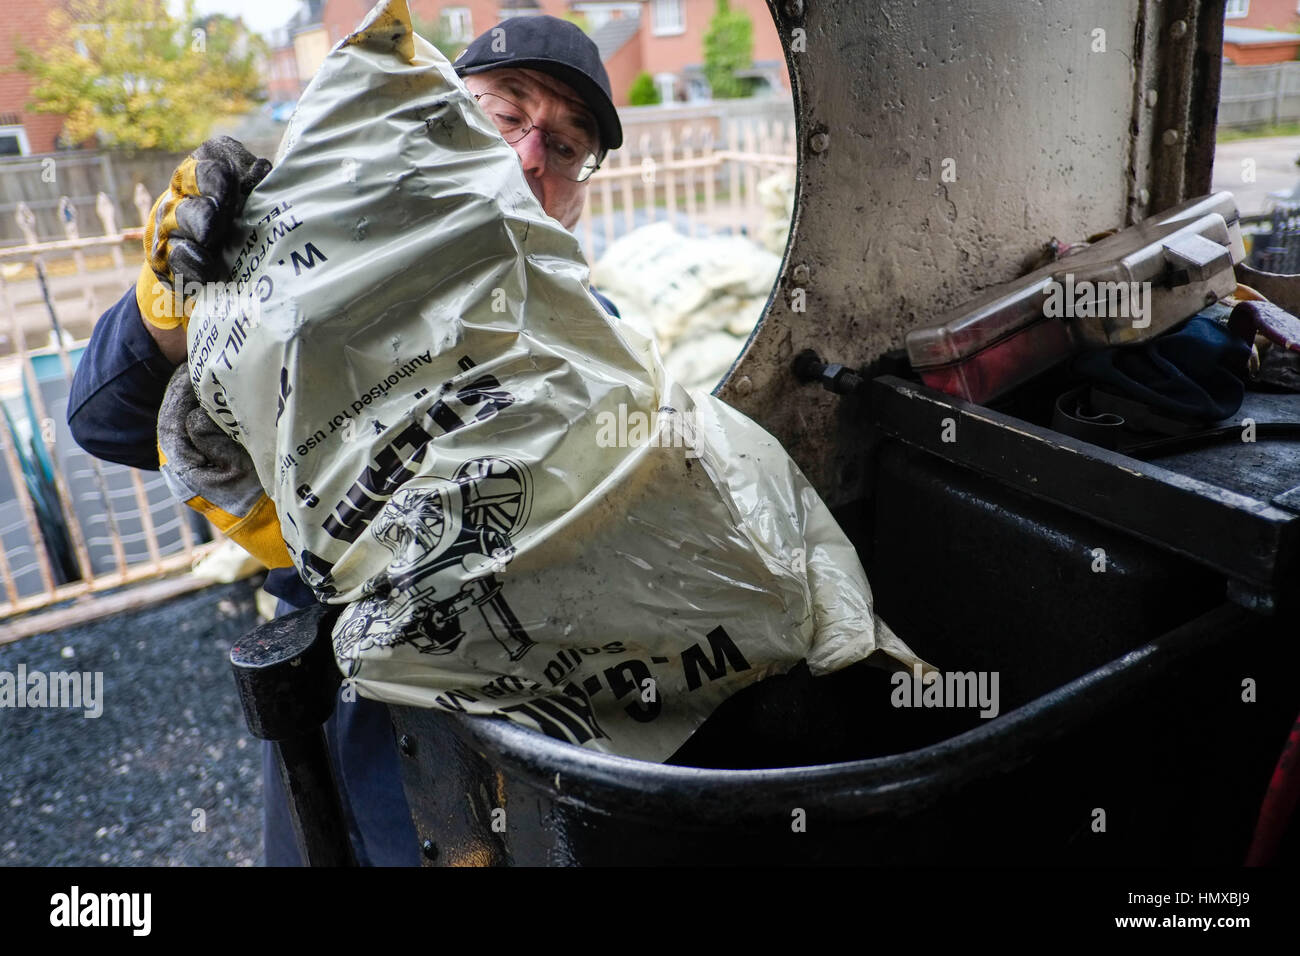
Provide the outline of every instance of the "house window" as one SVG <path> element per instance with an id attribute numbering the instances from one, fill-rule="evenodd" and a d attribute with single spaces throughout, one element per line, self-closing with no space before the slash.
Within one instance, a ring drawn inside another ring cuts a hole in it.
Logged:
<path id="1" fill-rule="evenodd" d="M 21 156 L 30 154 L 30 150 L 24 127 L 20 125 L 0 126 L 0 156 Z"/>
<path id="2" fill-rule="evenodd" d="M 594 30 L 600 28 L 613 19 L 613 12 L 609 10 L 598 7 L 594 7 L 580 11 L 585 18 L 590 29 Z"/>
<path id="3" fill-rule="evenodd" d="M 1225 19 L 1240 18 L 1244 17 L 1248 15 L 1250 0 L 1227 0 L 1225 15 Z"/>
<path id="4" fill-rule="evenodd" d="M 473 38 L 471 15 L 469 8 L 465 7 L 451 7 L 442 9 L 441 16 L 443 27 L 450 39 L 457 42 L 467 42 Z"/>
<path id="5" fill-rule="evenodd" d="M 655 36 L 674 35 L 684 33 L 685 29 L 683 0 L 652 0 L 652 31 Z"/>
<path id="6" fill-rule="evenodd" d="M 639 19 L 641 11 L 640 3 L 614 3 L 603 0 L 600 2 L 577 2 L 572 5 L 572 11 L 585 18 L 589 31 L 594 31 L 612 20 L 622 18 Z"/>

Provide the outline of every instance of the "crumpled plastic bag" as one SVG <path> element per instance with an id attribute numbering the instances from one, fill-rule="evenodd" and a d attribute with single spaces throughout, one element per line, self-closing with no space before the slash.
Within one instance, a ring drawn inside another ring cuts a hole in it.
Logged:
<path id="1" fill-rule="evenodd" d="M 621 315 L 643 316 L 654 329 L 661 349 L 668 351 L 676 341 L 729 326 L 730 313 L 742 308 L 749 310 L 733 333 L 746 336 L 751 332 L 780 270 L 780 258 L 743 236 L 721 235 L 704 238 L 682 235 L 670 223 L 661 221 L 634 230 L 614 241 L 591 271 L 599 289 L 616 300 Z M 732 357 L 740 351 L 738 342 Z"/>
<path id="2" fill-rule="evenodd" d="M 669 374 L 689 388 L 711 389 L 731 366 L 761 314 L 779 272 L 780 258 L 743 236 L 719 235 L 704 238 L 680 234 L 669 222 L 656 222 L 636 229 L 614 241 L 592 269 L 592 277 L 598 288 L 617 303 L 623 323 L 640 321 L 644 326 L 652 328 Z"/>
<path id="3" fill-rule="evenodd" d="M 695 401 L 666 374 L 652 340 L 607 315 L 588 291 L 588 273 L 575 238 L 545 214 L 526 184 L 519 162 L 439 52 L 412 32 L 404 0 L 377 5 L 359 29 L 331 52 L 299 102 L 271 172 L 250 196 L 228 252 L 233 293 L 199 305 L 189 326 L 191 376 L 204 407 L 247 451 L 278 512 L 289 553 L 304 580 L 325 600 L 345 605 L 333 632 L 337 660 L 363 695 L 388 702 L 502 716 L 574 744 L 654 761 L 668 758 L 721 701 L 744 686 L 807 659 L 813 674 L 831 672 L 883 650 L 907 667 L 915 658 L 877 617 L 857 554 L 820 499 L 776 440 L 744 416 L 711 397 Z"/>

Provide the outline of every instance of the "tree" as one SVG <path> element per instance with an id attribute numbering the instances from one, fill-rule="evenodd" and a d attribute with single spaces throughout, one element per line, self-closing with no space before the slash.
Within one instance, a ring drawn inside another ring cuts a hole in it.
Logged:
<path id="1" fill-rule="evenodd" d="M 264 41 L 246 30 L 241 21 L 222 16 L 196 17 L 192 0 L 187 0 L 182 17 L 173 17 L 162 2 L 141 3 L 136 0 L 73 0 L 50 14 L 52 42 L 38 50 L 17 44 L 18 69 L 32 77 L 30 111 L 66 115 L 63 138 L 74 143 L 93 138 L 108 146 L 186 151 L 203 141 L 217 118 L 248 112 L 263 85 L 259 68 L 266 52 Z"/>
<path id="2" fill-rule="evenodd" d="M 560 18 L 573 24 L 581 29 L 584 33 L 590 35 L 591 29 L 589 22 L 584 14 L 570 11 L 561 14 Z"/>
<path id="3" fill-rule="evenodd" d="M 715 98 L 735 98 L 747 96 L 752 92 L 752 81 L 736 76 L 737 71 L 749 68 L 752 64 L 753 46 L 753 22 L 744 10 L 732 10 L 728 0 L 717 0 L 714 14 L 703 39 L 705 75 Z"/>
<path id="4" fill-rule="evenodd" d="M 453 35 L 449 22 L 442 16 L 426 20 L 411 12 L 413 32 L 429 41 L 451 63 L 466 48 L 467 44 Z"/>
<path id="5" fill-rule="evenodd" d="M 656 105 L 661 102 L 661 96 L 649 72 L 641 71 L 636 77 L 629 90 L 628 98 L 630 106 Z"/>

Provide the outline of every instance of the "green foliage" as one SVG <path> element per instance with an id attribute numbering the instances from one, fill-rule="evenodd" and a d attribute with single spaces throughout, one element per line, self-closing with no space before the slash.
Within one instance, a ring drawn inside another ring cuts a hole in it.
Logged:
<path id="1" fill-rule="evenodd" d="M 562 13 L 560 18 L 577 26 L 586 34 L 590 34 L 591 31 L 589 23 L 585 15 L 581 13 L 570 12 Z"/>
<path id="2" fill-rule="evenodd" d="M 1218 127 L 1215 136 L 1217 144 L 1255 138 L 1292 137 L 1300 136 L 1300 123 L 1292 121 L 1278 124 L 1263 124 L 1242 128 L 1232 128 Z"/>
<path id="3" fill-rule="evenodd" d="M 203 142 L 217 118 L 246 113 L 260 96 L 262 85 L 260 66 L 267 56 L 264 41 L 227 16 L 197 17 L 192 0 L 187 1 L 181 18 L 172 17 L 163 3 L 141 3 L 136 0 L 72 0 L 50 13 L 51 42 L 38 50 L 17 43 L 18 69 L 34 80 L 28 110 L 67 115 L 62 138 L 75 143 L 94 138 L 105 146 L 186 151 Z"/>
<path id="4" fill-rule="evenodd" d="M 449 62 L 454 60 L 465 48 L 468 44 L 453 37 L 446 21 L 441 18 L 427 20 L 417 16 L 412 11 L 411 16 L 413 30 L 418 35 L 429 41 Z"/>
<path id="5" fill-rule="evenodd" d="M 650 73 L 642 70 L 635 78 L 630 88 L 628 96 L 630 106 L 658 105 L 661 101 L 661 97 Z"/>
<path id="6" fill-rule="evenodd" d="M 753 46 L 753 22 L 743 10 L 731 10 L 728 0 L 717 0 L 715 11 L 703 40 L 704 73 L 715 98 L 736 98 L 751 95 L 753 81 L 735 75 L 736 71 L 752 66 Z"/>

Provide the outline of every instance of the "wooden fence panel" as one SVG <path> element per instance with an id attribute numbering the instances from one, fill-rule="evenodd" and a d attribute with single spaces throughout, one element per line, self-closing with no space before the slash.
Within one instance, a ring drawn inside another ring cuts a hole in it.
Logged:
<path id="1" fill-rule="evenodd" d="M 120 222 L 135 222 L 133 195 L 137 185 L 142 185 L 150 196 L 156 196 L 166 188 L 171 174 L 185 154 L 165 152 L 144 152 L 129 154 L 106 151 L 67 151 L 0 159 L 0 248 L 27 244 L 13 219 L 19 203 L 25 203 L 36 217 L 36 234 L 42 242 L 65 237 L 59 206 L 64 199 L 73 206 L 84 234 L 88 229 L 88 223 L 98 221 L 97 208 L 99 193 L 105 194 Z"/>
<path id="2" fill-rule="evenodd" d="M 1253 66 L 1223 65 L 1217 125 L 1222 128 L 1246 127 L 1289 122 L 1300 120 L 1300 60 L 1282 63 Z"/>

